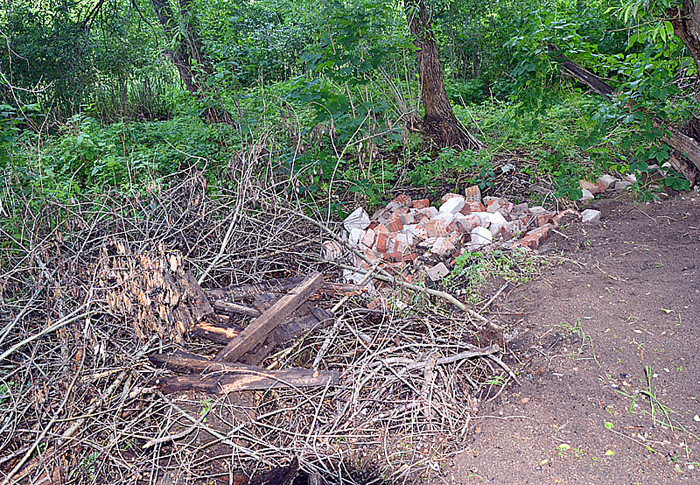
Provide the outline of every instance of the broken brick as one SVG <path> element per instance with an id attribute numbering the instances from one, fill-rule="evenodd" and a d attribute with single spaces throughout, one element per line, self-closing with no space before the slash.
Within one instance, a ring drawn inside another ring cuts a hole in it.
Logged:
<path id="1" fill-rule="evenodd" d="M 400 219 L 396 218 L 397 219 L 390 219 L 388 222 L 388 228 L 390 232 L 400 232 L 403 227 L 403 225 Z"/>
<path id="2" fill-rule="evenodd" d="M 447 193 L 441 198 L 441 202 L 442 204 L 446 203 L 449 199 L 457 197 L 464 199 L 464 196 L 463 196 L 459 194 L 451 193 Z"/>
<path id="3" fill-rule="evenodd" d="M 402 206 L 404 207 L 408 207 L 412 205 L 412 202 L 411 197 L 406 194 L 400 194 L 399 196 L 395 197 L 392 201 L 392 202 L 400 207 Z"/>
<path id="4" fill-rule="evenodd" d="M 468 207 L 471 212 L 486 212 L 486 207 L 480 202 L 473 201 L 469 200 L 468 199 L 465 203 L 465 207 Z"/>
<path id="5" fill-rule="evenodd" d="M 427 208 L 430 206 L 430 202 L 427 198 L 425 199 L 417 200 L 412 202 L 412 207 L 416 209 L 422 209 Z"/>
<path id="6" fill-rule="evenodd" d="M 372 229 L 368 228 L 366 231 L 364 236 L 361 241 L 363 245 L 364 245 L 369 248 L 372 248 L 374 244 L 376 236 L 376 232 Z"/>
<path id="7" fill-rule="evenodd" d="M 425 223 L 425 227 L 428 233 L 428 237 L 440 237 L 448 235 L 447 231 L 445 221 L 439 220 L 432 220 Z"/>
<path id="8" fill-rule="evenodd" d="M 406 252 L 400 252 L 396 251 L 398 252 L 387 253 L 386 256 L 391 262 L 398 263 L 403 263 L 412 262 L 416 260 L 418 256 L 414 253 Z"/>
<path id="9" fill-rule="evenodd" d="M 383 232 L 378 234 L 376 248 L 378 252 L 384 253 L 387 251 L 387 247 L 389 239 L 388 233 L 383 233 Z"/>

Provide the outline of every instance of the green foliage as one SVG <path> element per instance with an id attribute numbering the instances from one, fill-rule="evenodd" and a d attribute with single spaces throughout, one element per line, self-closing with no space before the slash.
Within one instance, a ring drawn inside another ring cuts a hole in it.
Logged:
<path id="1" fill-rule="evenodd" d="M 483 189 L 493 187 L 495 175 L 490 161 L 491 157 L 488 152 L 475 153 L 470 151 L 458 152 L 450 148 L 441 150 L 435 158 L 429 153 L 420 154 L 416 157 L 413 168 L 407 172 L 412 184 L 418 186 L 430 186 L 435 188 L 436 192 L 444 191 L 446 187 L 452 186 L 456 189 L 458 185 L 466 186 L 477 184 Z"/>
<path id="2" fill-rule="evenodd" d="M 521 249 L 515 249 L 507 253 L 499 250 L 486 254 L 479 251 L 465 253 L 457 257 L 455 265 L 451 273 L 445 279 L 445 285 L 455 288 L 460 287 L 466 288 L 467 304 L 476 305 L 481 299 L 481 291 L 489 279 L 496 278 L 512 283 L 519 284 L 530 280 L 534 275 L 538 274 L 541 267 L 542 261 L 525 250 Z"/>

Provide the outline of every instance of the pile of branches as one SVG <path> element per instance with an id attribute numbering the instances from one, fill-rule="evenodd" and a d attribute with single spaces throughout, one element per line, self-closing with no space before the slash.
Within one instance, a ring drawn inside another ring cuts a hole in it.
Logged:
<path id="1" fill-rule="evenodd" d="M 10 217 L 3 223 L 0 283 L 0 451 L 0 483 L 243 483 L 258 471 L 297 460 L 303 470 L 339 482 L 366 481 L 366 470 L 397 477 L 440 473 L 440 459 L 455 449 L 470 428 L 479 400 L 501 389 L 495 376 L 510 378 L 507 366 L 497 357 L 498 345 L 490 345 L 468 316 L 446 303 L 395 285 L 395 305 L 385 311 L 367 309 L 361 295 L 344 302 L 330 327 L 304 335 L 263 362 L 268 368 L 309 367 L 339 371 L 341 385 L 310 390 L 287 388 L 213 396 L 191 392 L 166 396 L 147 384 L 166 372 L 149 364 L 148 354 L 182 349 L 212 356 L 219 350 L 215 345 L 135 321 L 134 312 L 116 313 L 108 298 L 117 283 L 105 277 L 104 257 L 109 248 L 122 247 L 122 255 L 163 257 L 162 269 L 169 264 L 193 272 L 202 286 L 215 288 L 325 270 L 326 280 L 338 275 L 321 261 L 321 244 L 340 228 L 328 222 L 328 215 L 293 202 L 286 191 L 255 179 L 253 162 L 230 167 L 230 179 L 216 181 L 233 189 L 208 188 L 208 174 L 193 170 L 176 174 L 167 185 L 154 182 L 140 191 L 103 194 L 65 203 L 54 200 L 35 201 L 9 186 L 4 188 Z M 134 264 L 130 270 L 135 275 L 147 270 Z"/>

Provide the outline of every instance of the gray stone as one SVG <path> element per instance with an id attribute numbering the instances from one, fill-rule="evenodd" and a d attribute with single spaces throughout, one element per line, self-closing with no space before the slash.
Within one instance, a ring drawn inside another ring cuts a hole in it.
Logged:
<path id="1" fill-rule="evenodd" d="M 581 214 L 583 223 L 590 223 L 599 222 L 601 217 L 601 212 L 597 210 L 591 209 L 585 209 Z"/>
<path id="2" fill-rule="evenodd" d="M 594 199 L 594 195 L 588 190 L 586 189 L 582 189 L 582 197 L 579 199 L 582 201 L 592 200 Z"/>
<path id="3" fill-rule="evenodd" d="M 471 232 L 471 236 L 470 249 L 473 250 L 483 246 L 491 243 L 493 239 L 493 236 L 490 230 L 483 227 L 475 227 Z"/>
<path id="4" fill-rule="evenodd" d="M 446 212 L 454 214 L 460 211 L 465 205 L 465 199 L 460 196 L 456 196 L 449 199 L 444 203 L 440 206 L 439 212 L 443 213 Z"/>
<path id="5" fill-rule="evenodd" d="M 606 189 L 610 187 L 610 186 L 614 186 L 615 183 L 619 181 L 619 179 L 607 174 L 598 177 L 597 182 L 599 182 L 603 184 L 603 185 Z"/>
<path id="6" fill-rule="evenodd" d="M 343 224 L 345 228 L 349 233 L 353 229 L 357 229 L 364 230 L 369 226 L 371 221 L 369 216 L 362 207 L 357 207 L 345 220 Z"/>
<path id="7" fill-rule="evenodd" d="M 614 186 L 615 190 L 625 190 L 629 188 L 633 183 L 629 181 L 625 180 L 626 181 L 617 181 Z"/>

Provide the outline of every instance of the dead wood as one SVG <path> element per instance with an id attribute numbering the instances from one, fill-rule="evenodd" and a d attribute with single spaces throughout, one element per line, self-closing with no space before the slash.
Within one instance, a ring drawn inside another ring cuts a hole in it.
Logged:
<path id="1" fill-rule="evenodd" d="M 267 294 L 275 294 L 282 295 L 298 285 L 303 281 L 304 277 L 292 277 L 267 280 L 259 283 L 240 285 L 232 285 L 226 288 L 207 289 L 203 291 L 211 301 L 227 301 L 232 302 Z M 362 289 L 358 285 L 329 282 L 324 281 L 322 286 L 319 291 L 326 296 L 348 295 L 353 296 L 361 293 Z"/>
<path id="2" fill-rule="evenodd" d="M 240 314 L 255 317 L 261 316 L 261 312 L 256 308 L 245 305 L 235 303 L 231 303 L 223 300 L 216 300 L 213 305 L 213 307 L 216 311 L 223 312 L 230 314 Z"/>
<path id="3" fill-rule="evenodd" d="M 315 273 L 305 278 L 300 285 L 279 300 L 272 307 L 251 323 L 236 337 L 220 351 L 214 360 L 235 362 L 243 355 L 265 339 L 267 335 L 298 307 L 320 288 L 323 282 L 323 276 L 319 273 Z"/>
<path id="4" fill-rule="evenodd" d="M 217 394 L 249 390 L 260 390 L 284 387 L 320 387 L 330 385 L 336 385 L 339 381 L 339 374 L 335 371 L 316 371 L 305 369 L 288 369 L 276 371 L 269 371 L 259 367 L 237 363 L 233 364 L 209 360 L 190 354 L 181 352 L 171 356 L 156 354 L 149 356 L 149 360 L 156 366 L 164 367 L 177 372 L 190 372 L 190 375 L 169 377 L 161 377 L 154 380 L 149 384 L 157 387 L 166 393 L 193 390 Z"/>
<path id="5" fill-rule="evenodd" d="M 689 181 L 692 187 L 700 178 L 700 141 L 685 134 L 677 127 L 669 126 L 659 118 L 653 115 L 652 120 L 655 127 L 666 131 L 662 139 L 668 146 L 677 151 L 676 155 L 671 157 L 669 161 L 675 169 L 683 174 Z M 615 95 L 615 89 L 599 77 L 575 63 L 568 60 L 561 63 L 561 68 L 564 73 L 573 77 L 589 87 L 596 93 L 608 99 Z M 632 110 L 636 108 L 635 103 L 631 100 L 627 102 L 627 107 Z"/>

